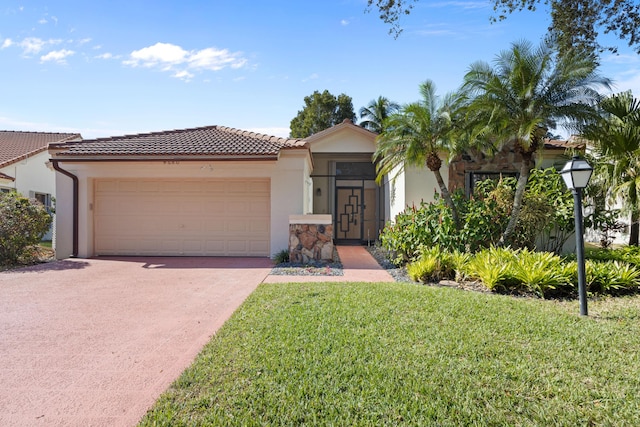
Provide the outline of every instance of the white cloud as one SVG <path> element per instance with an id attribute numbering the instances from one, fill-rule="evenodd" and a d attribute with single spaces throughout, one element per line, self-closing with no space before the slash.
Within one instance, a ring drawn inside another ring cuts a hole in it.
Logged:
<path id="1" fill-rule="evenodd" d="M 4 40 L 2 44 L 1 49 L 4 49 L 13 45 L 14 44 L 12 40 L 9 38 L 8 38 Z"/>
<path id="2" fill-rule="evenodd" d="M 217 71 L 227 67 L 227 66 L 236 69 L 246 66 L 247 60 L 243 58 L 240 52 L 232 53 L 225 49 L 220 50 L 213 48 L 207 48 L 202 50 L 190 53 L 188 60 L 189 66 L 190 68 Z"/>
<path id="3" fill-rule="evenodd" d="M 174 74 L 173 77 L 186 81 L 190 81 L 194 76 L 193 74 L 185 70 L 181 70 L 183 71 L 179 71 Z"/>
<path id="4" fill-rule="evenodd" d="M 127 65 L 149 67 L 154 67 L 159 65 L 164 66 L 171 64 L 179 64 L 184 62 L 188 54 L 188 52 L 176 45 L 164 43 L 156 43 L 155 45 L 134 51 L 130 55 L 131 59 L 123 62 Z"/>
<path id="5" fill-rule="evenodd" d="M 640 97 L 640 69 L 635 69 L 619 75 L 614 78 L 614 83 L 613 92 L 617 93 L 629 90 L 631 90 L 636 98 Z"/>
<path id="6" fill-rule="evenodd" d="M 95 56 L 96 57 L 94 58 L 107 60 L 112 59 L 117 59 L 121 56 L 112 55 L 114 54 L 108 52 Z"/>
<path id="7" fill-rule="evenodd" d="M 39 20 L 38 23 L 40 24 L 44 24 L 48 23 L 48 22 L 46 18 L 43 18 Z"/>
<path id="8" fill-rule="evenodd" d="M 23 55 L 37 54 L 41 52 L 46 46 L 57 45 L 63 41 L 58 39 L 54 39 L 44 40 L 39 38 L 33 37 L 28 37 L 17 43 L 11 43 L 20 46 L 23 50 Z"/>
<path id="9" fill-rule="evenodd" d="M 66 63 L 66 58 L 76 53 L 73 50 L 62 49 L 57 51 L 52 51 L 40 57 L 41 62 L 54 61 L 61 64 Z"/>
<path id="10" fill-rule="evenodd" d="M 177 45 L 159 42 L 152 46 L 146 47 L 132 52 L 127 60 L 123 61 L 124 64 L 134 67 L 157 68 L 163 71 L 173 72 L 173 76 L 185 80 L 192 79 L 194 71 L 217 71 L 227 68 L 237 69 L 246 66 L 248 61 L 243 57 L 241 52 L 231 52 L 227 49 L 207 48 L 200 50 L 188 51 Z"/>
<path id="11" fill-rule="evenodd" d="M 37 38 L 33 37 L 29 37 L 21 41 L 18 45 L 23 48 L 23 53 L 26 55 L 32 53 L 39 53 L 44 47 L 46 43 L 44 40 Z"/>
<path id="12" fill-rule="evenodd" d="M 342 26 L 346 26 L 350 24 L 350 21 L 345 19 L 342 19 L 340 22 L 340 23 Z"/>

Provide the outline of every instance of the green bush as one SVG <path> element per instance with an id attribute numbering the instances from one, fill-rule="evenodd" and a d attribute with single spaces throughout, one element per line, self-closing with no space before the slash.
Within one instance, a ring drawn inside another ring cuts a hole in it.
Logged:
<path id="1" fill-rule="evenodd" d="M 290 261 L 290 253 L 288 249 L 284 249 L 274 254 L 272 259 L 276 265 L 277 264 L 286 263 Z"/>
<path id="2" fill-rule="evenodd" d="M 507 291 L 512 288 L 514 284 L 513 265 L 515 261 L 515 251 L 505 248 L 490 247 L 490 248 L 481 250 L 472 256 L 466 267 L 466 273 L 469 278 L 480 281 L 484 286 L 493 291 Z"/>
<path id="3" fill-rule="evenodd" d="M 587 286 L 587 291 L 594 294 L 598 294 L 619 295 L 633 292 L 637 292 L 640 285 L 640 269 L 625 262 L 617 261 L 603 261 L 587 260 L 585 264 L 585 271 L 586 275 L 585 279 Z"/>
<path id="4" fill-rule="evenodd" d="M 0 247 L 0 264 L 15 264 L 28 253 L 28 248 L 38 243 L 50 227 L 52 219 L 42 204 L 36 200 L 23 197 L 14 192 L 9 193 L 0 193 Z"/>
<path id="5" fill-rule="evenodd" d="M 505 178 L 498 181 L 487 180 L 478 184 L 473 197 L 468 199 L 459 191 L 454 193 L 452 197 L 460 216 L 460 225 L 456 228 L 451 210 L 438 196 L 433 203 L 423 203 L 418 207 L 414 206 L 397 215 L 394 222 L 387 225 L 381 232 L 380 239 L 382 246 L 394 254 L 394 263 L 401 264 L 417 259 L 426 248 L 437 247 L 450 252 L 456 251 L 473 253 L 497 244 L 508 222 L 511 211 L 516 182 L 515 178 Z M 531 176 L 520 217 L 512 240 L 507 244 L 514 248 L 538 248 L 558 253 L 573 230 L 573 200 L 570 192 L 566 191 L 559 176 L 553 168 L 542 170 L 533 170 Z"/>
<path id="6" fill-rule="evenodd" d="M 408 264 L 407 268 L 407 272 L 410 278 L 415 281 L 419 281 L 424 283 L 433 282 L 438 282 L 444 279 L 452 279 L 456 277 L 457 263 L 462 259 L 458 252 L 449 253 L 449 252 L 440 250 L 439 247 L 434 247 L 422 252 L 417 261 Z"/>
<path id="7" fill-rule="evenodd" d="M 538 295 L 543 298 L 548 294 L 553 293 L 557 296 L 565 293 L 569 293 L 572 289 L 573 275 L 570 271 L 564 270 L 561 257 L 549 252 L 535 252 L 527 250 L 520 250 L 511 266 L 514 270 L 513 275 L 520 283 L 523 288 Z"/>

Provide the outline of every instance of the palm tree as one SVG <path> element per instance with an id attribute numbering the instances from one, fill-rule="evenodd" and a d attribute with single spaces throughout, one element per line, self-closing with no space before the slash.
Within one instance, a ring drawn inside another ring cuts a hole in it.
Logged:
<path id="1" fill-rule="evenodd" d="M 474 118 L 475 126 L 482 129 L 479 133 L 493 141 L 499 147 L 512 143 L 515 151 L 521 155 L 522 161 L 514 198 L 512 214 L 501 239 L 501 245 L 509 241 L 515 229 L 521 209 L 525 190 L 531 170 L 535 164 L 535 154 L 542 145 L 548 129 L 554 129 L 561 125 L 569 129 L 596 120 L 597 114 L 595 107 L 600 97 L 597 89 L 610 87 L 610 81 L 596 73 L 597 65 L 593 57 L 580 52 L 570 52 L 563 56 L 558 56 L 551 40 L 545 40 L 536 49 L 527 40 L 513 43 L 511 49 L 500 53 L 492 66 L 485 62 L 473 63 L 465 76 L 463 88 L 468 91 L 472 99 L 469 106 L 470 117 Z"/>
<path id="2" fill-rule="evenodd" d="M 360 118 L 364 120 L 359 123 L 362 127 L 378 134 L 383 132 L 383 124 L 385 119 L 389 116 L 397 112 L 400 108 L 399 104 L 391 101 L 385 97 L 379 96 L 376 100 L 372 100 L 367 106 L 360 109 Z"/>
<path id="3" fill-rule="evenodd" d="M 454 221 L 459 227 L 459 216 L 447 187 L 440 172 L 443 161 L 440 156 L 443 151 L 450 155 L 455 151 L 453 133 L 455 121 L 461 109 L 463 97 L 458 94 L 449 94 L 443 100 L 436 96 L 436 87 L 432 81 L 427 80 L 419 86 L 423 100 L 403 106 L 398 112 L 389 116 L 384 122 L 384 131 L 376 137 L 377 147 L 373 157 L 377 165 L 377 179 L 379 183 L 385 175 L 403 170 L 405 166 L 415 166 L 422 167 L 426 165 L 434 174 L 440 190 L 440 194 L 452 211 Z"/>
<path id="4" fill-rule="evenodd" d="M 594 142 L 596 151 L 600 157 L 596 169 L 604 180 L 605 186 L 611 190 L 611 195 L 615 198 L 622 198 L 625 210 L 631 214 L 631 229 L 629 241 L 629 245 L 638 245 L 639 235 L 640 207 L 640 101 L 634 98 L 632 92 L 628 91 L 611 96 L 601 101 L 600 106 L 604 114 L 604 120 L 587 128 L 583 134 L 588 139 Z"/>

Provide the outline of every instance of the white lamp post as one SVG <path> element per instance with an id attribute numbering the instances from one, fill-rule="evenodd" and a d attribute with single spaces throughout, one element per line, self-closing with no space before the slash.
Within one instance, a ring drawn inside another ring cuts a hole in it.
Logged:
<path id="1" fill-rule="evenodd" d="M 587 185 L 594 169 L 584 160 L 575 155 L 563 168 L 560 172 L 568 188 L 572 191 L 574 198 L 574 206 L 576 247 L 578 274 L 578 288 L 580 304 L 580 314 L 584 316 L 588 315 L 586 292 L 586 281 L 584 252 L 582 198 L 582 191 Z"/>

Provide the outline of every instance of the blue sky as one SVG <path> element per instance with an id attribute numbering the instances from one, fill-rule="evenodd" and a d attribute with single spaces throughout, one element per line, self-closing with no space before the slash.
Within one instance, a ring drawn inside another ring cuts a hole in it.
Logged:
<path id="1" fill-rule="evenodd" d="M 144 1 L 126 0 L 96 1 L 4 1 L 0 9 L 0 130 L 77 131 L 87 138 L 213 125 L 227 126 L 287 137 L 291 120 L 304 105 L 303 98 L 316 90 L 351 96 L 356 111 L 380 95 L 400 103 L 419 100 L 418 85 L 427 78 L 433 80 L 442 94 L 457 88 L 470 64 L 477 60 L 489 61 L 513 42 L 525 38 L 537 44 L 549 24 L 546 11 L 516 13 L 501 23 L 490 24 L 491 3 L 486 1 L 420 1 L 411 15 L 402 19 L 404 32 L 396 39 L 388 34 L 388 28 L 374 12 L 365 13 L 366 0 L 274 0 Z M 615 81 L 615 92 L 630 89 L 640 96 L 640 56 L 623 47 L 619 56 L 603 56 L 601 72 Z"/>

